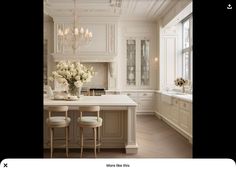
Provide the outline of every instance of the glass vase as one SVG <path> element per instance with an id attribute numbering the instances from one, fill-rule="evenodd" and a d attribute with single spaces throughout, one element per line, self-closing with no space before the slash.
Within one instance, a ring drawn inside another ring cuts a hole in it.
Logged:
<path id="1" fill-rule="evenodd" d="M 69 96 L 77 96 L 79 99 L 81 92 L 82 85 L 81 87 L 77 87 L 73 84 L 69 84 L 69 89 L 68 90 Z"/>
<path id="2" fill-rule="evenodd" d="M 71 96 L 77 96 L 77 88 L 74 84 L 70 84 L 69 87 L 68 91 Z"/>

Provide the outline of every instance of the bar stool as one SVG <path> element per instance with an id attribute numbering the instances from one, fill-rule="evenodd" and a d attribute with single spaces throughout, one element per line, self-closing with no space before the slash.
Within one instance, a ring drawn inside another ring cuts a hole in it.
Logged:
<path id="1" fill-rule="evenodd" d="M 68 106 L 52 106 L 47 108 L 49 115 L 46 121 L 47 121 L 47 124 L 50 130 L 50 145 L 51 159 L 53 155 L 53 151 L 54 135 L 54 128 L 65 128 L 65 145 L 63 145 L 66 149 L 66 155 L 68 158 L 68 151 L 69 131 L 69 127 L 71 119 L 71 118 L 68 117 Z M 56 112 L 63 113 L 64 111 L 64 116 L 58 115 L 60 116 L 55 115 L 56 113 Z M 54 116 L 52 116 L 53 114 L 54 114 Z"/>
<path id="2" fill-rule="evenodd" d="M 84 128 L 91 128 L 93 129 L 94 139 L 94 155 L 96 158 L 96 147 L 98 147 L 98 152 L 100 152 L 101 141 L 100 128 L 102 125 L 102 119 L 99 114 L 100 110 L 100 107 L 98 106 L 80 106 L 79 109 L 80 116 L 78 119 L 78 125 L 80 128 L 80 142 L 81 152 L 80 157 L 82 158 L 84 144 L 83 131 Z M 85 112 L 96 112 L 96 116 L 83 116 L 84 111 Z"/>

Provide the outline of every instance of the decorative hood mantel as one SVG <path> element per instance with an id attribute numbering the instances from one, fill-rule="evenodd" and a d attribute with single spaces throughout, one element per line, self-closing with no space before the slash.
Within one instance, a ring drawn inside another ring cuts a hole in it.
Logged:
<path id="1" fill-rule="evenodd" d="M 77 55 L 69 54 L 55 53 L 50 54 L 53 56 L 53 60 L 56 62 L 63 60 L 79 60 L 81 62 L 87 62 L 85 63 L 94 62 L 92 63 L 97 62 L 114 62 L 115 60 L 114 58 L 117 56 L 112 56 L 102 55 L 98 56 L 100 55 Z"/>

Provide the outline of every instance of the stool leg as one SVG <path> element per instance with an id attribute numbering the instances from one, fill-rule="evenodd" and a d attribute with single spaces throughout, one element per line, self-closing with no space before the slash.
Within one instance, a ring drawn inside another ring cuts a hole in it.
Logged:
<path id="1" fill-rule="evenodd" d="M 80 140 L 81 148 L 81 152 L 80 156 L 82 159 L 83 147 L 83 128 L 80 128 Z"/>
<path id="2" fill-rule="evenodd" d="M 94 132 L 94 153 L 96 159 L 96 128 L 93 128 Z"/>
<path id="3" fill-rule="evenodd" d="M 53 128 L 50 128 L 50 147 L 51 157 L 52 159 L 53 153 Z"/>
<path id="4" fill-rule="evenodd" d="M 98 129 L 98 143 L 101 144 L 101 140 L 100 127 L 96 128 Z M 100 144 L 98 147 L 98 152 L 100 152 Z"/>
<path id="5" fill-rule="evenodd" d="M 69 132 L 68 131 L 68 127 L 65 128 L 65 132 L 66 138 L 65 137 L 66 141 L 66 155 L 68 158 L 68 136 Z"/>

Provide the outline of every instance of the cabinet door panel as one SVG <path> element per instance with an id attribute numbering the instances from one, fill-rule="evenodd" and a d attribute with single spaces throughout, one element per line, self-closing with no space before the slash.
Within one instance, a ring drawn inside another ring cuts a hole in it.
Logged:
<path id="1" fill-rule="evenodd" d="M 176 106 L 172 106 L 171 109 L 170 114 L 171 120 L 174 124 L 178 125 L 179 123 L 179 108 Z"/>
<path id="2" fill-rule="evenodd" d="M 186 111 L 182 109 L 180 109 L 179 114 L 179 126 L 184 130 L 189 133 L 190 131 L 190 116 L 191 116 L 190 112 Z"/>
<path id="3" fill-rule="evenodd" d="M 192 105 L 190 105 L 192 104 L 184 101 L 180 101 L 180 108 L 186 110 L 186 111 L 190 111 Z"/>
<path id="4" fill-rule="evenodd" d="M 170 117 L 170 107 L 171 109 L 170 104 L 167 103 L 163 101 L 160 103 L 162 103 L 161 106 L 161 114 L 167 118 L 169 119 Z"/>
<path id="5" fill-rule="evenodd" d="M 139 102 L 142 110 L 145 111 L 152 111 L 153 109 L 153 101 L 151 100 L 140 100 Z"/>

